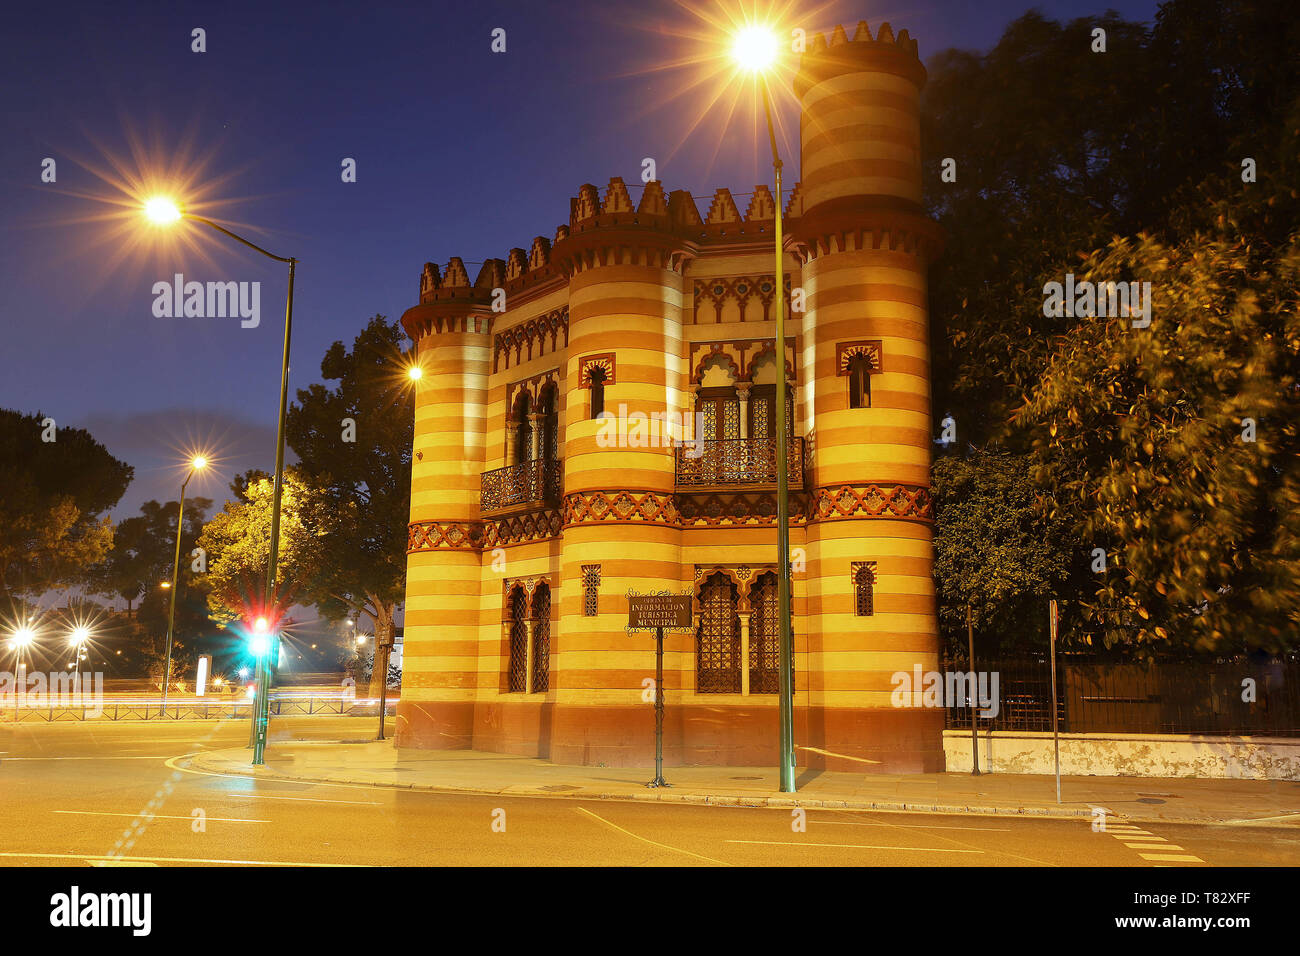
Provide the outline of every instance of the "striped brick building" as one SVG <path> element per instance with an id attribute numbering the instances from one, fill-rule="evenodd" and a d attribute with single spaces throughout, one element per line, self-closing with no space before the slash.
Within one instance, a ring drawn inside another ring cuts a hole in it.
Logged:
<path id="1" fill-rule="evenodd" d="M 580 764 L 647 765 L 653 761 L 653 637 L 626 633 L 628 592 L 691 592 L 697 626 L 667 636 L 665 758 L 668 763 L 772 764 L 777 756 L 774 397 L 783 386 L 793 404 L 790 441 L 796 745 L 801 766 L 890 771 L 942 769 L 942 711 L 891 707 L 892 673 L 937 669 L 938 641 L 932 572 L 931 431 L 926 274 L 942 237 L 922 213 L 918 98 L 926 77 L 913 40 L 883 24 L 874 38 L 865 23 L 811 41 L 794 84 L 801 106 L 801 177 L 786 207 L 785 289 L 775 289 L 773 262 L 774 197 L 761 185 L 741 199 L 719 189 L 707 207 L 652 180 L 635 197 L 621 179 L 581 187 L 556 235 L 487 262 L 472 280 L 460 259 L 424 268 L 419 303 L 402 316 L 424 369 L 417 398 L 402 692 L 396 739 L 401 747 L 472 748 Z M 772 307 L 778 293 L 788 304 L 787 341 L 777 355 Z"/>

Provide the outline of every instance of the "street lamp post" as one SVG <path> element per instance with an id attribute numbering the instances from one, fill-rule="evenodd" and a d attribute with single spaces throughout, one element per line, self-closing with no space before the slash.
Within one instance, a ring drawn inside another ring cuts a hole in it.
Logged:
<path id="1" fill-rule="evenodd" d="M 778 149 L 767 81 L 763 73 L 775 61 L 778 45 L 775 34 L 753 25 L 739 34 L 733 47 L 733 55 L 741 67 L 754 73 L 760 86 L 772 154 L 775 183 L 774 266 L 775 354 L 777 358 L 778 382 L 775 398 L 777 493 L 777 557 L 779 648 L 779 774 L 780 792 L 796 792 L 793 732 L 793 663 L 789 531 L 787 407 L 785 364 L 782 186 L 782 162 Z"/>
<path id="2" fill-rule="evenodd" d="M 90 630 L 84 626 L 76 626 L 69 636 L 69 645 L 74 651 L 74 694 L 80 697 L 80 662 L 84 654 L 85 648 L 90 637 Z"/>
<path id="3" fill-rule="evenodd" d="M 283 483 L 284 437 L 287 403 L 293 301 L 297 258 L 280 257 L 230 231 L 210 220 L 187 212 L 165 197 L 154 197 L 145 204 L 145 213 L 155 222 L 166 225 L 185 218 L 201 223 L 271 259 L 288 265 L 288 280 L 276 446 L 272 519 L 264 610 L 270 613 L 275 599 L 279 531 Z M 269 718 L 269 688 L 273 655 L 278 649 L 278 631 L 276 639 L 271 641 L 266 654 L 257 660 L 257 692 L 252 715 L 254 744 L 253 765 L 263 765 Z"/>
<path id="4" fill-rule="evenodd" d="M 169 585 L 170 595 L 170 602 L 160 715 L 165 718 L 171 672 L 171 667 L 174 633 L 174 622 L 178 584 L 178 575 L 183 525 L 183 511 L 186 489 L 189 481 L 197 470 L 202 470 L 206 465 L 206 458 L 197 455 L 191 462 L 191 466 L 181 486 L 177 525 L 175 553 L 173 572 Z"/>

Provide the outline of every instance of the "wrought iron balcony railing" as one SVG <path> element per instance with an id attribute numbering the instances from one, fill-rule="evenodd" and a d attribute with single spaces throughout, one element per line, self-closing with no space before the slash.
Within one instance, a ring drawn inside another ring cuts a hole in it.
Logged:
<path id="1" fill-rule="evenodd" d="M 563 460 L 540 458 L 482 473 L 480 509 L 484 513 L 514 508 L 524 508 L 558 503 L 561 495 L 563 468 Z"/>
<path id="2" fill-rule="evenodd" d="M 705 440 L 676 449 L 676 484 L 680 488 L 738 485 L 776 485 L 777 441 L 775 437 Z M 787 439 L 787 478 L 789 489 L 803 488 L 804 458 L 802 438 Z"/>

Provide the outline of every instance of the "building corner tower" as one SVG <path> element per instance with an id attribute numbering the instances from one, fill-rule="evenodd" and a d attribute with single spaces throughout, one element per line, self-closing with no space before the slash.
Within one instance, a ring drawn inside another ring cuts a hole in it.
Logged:
<path id="1" fill-rule="evenodd" d="M 851 39 L 840 25 L 827 40 L 818 34 L 801 59 L 794 90 L 801 106 L 801 202 L 790 231 L 801 265 L 806 308 L 803 320 L 803 361 L 811 387 L 811 487 L 808 529 L 808 746 L 824 754 L 828 769 L 906 772 L 943 770 L 943 709 L 919 707 L 919 694 L 900 706 L 893 674 L 938 670 L 939 645 L 933 576 L 933 510 L 930 497 L 931 423 L 926 268 L 939 252 L 943 233 L 922 211 L 919 95 L 927 77 L 914 40 L 883 23 L 874 39 L 863 21 Z"/>

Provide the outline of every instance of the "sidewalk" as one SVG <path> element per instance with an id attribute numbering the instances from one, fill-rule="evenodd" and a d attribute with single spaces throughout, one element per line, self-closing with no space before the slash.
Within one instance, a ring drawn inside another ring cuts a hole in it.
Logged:
<path id="1" fill-rule="evenodd" d="M 194 770 L 311 782 L 378 786 L 420 790 L 738 806 L 792 807 L 1092 818 L 1094 806 L 1107 808 L 1110 820 L 1124 821 L 1215 824 L 1246 826 L 1300 826 L 1300 782 L 1172 778 L 1102 777 L 1061 777 L 1062 803 L 1057 805 L 1053 776 L 997 774 L 863 774 L 799 770 L 796 779 L 798 794 L 779 794 L 775 768 L 710 767 L 666 767 L 663 774 L 672 787 L 649 790 L 644 783 L 654 775 L 649 769 L 562 766 L 538 759 L 472 751 L 397 751 L 392 742 L 279 740 L 268 746 L 265 766 L 253 769 L 248 748 L 205 751 L 188 760 Z"/>

